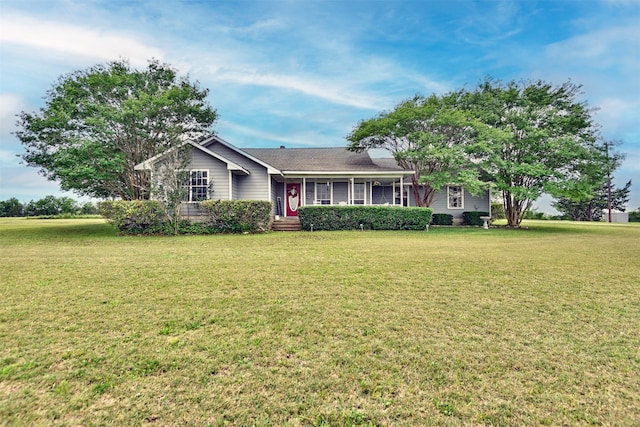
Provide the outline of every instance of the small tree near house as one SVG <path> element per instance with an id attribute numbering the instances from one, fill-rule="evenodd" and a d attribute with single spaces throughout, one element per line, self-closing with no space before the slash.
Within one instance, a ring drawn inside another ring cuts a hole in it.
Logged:
<path id="1" fill-rule="evenodd" d="M 162 206 L 173 234 L 178 234 L 181 217 L 181 210 L 182 202 L 188 197 L 190 173 L 188 167 L 190 159 L 191 145 L 187 143 L 169 150 L 153 165 L 151 172 L 151 178 L 153 183 L 151 189 L 151 197 L 159 202 Z"/>

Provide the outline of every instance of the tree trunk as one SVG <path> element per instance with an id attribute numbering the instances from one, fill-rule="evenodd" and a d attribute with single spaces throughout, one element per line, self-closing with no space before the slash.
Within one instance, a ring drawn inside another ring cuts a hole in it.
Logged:
<path id="1" fill-rule="evenodd" d="M 509 227 L 520 227 L 521 221 L 521 209 L 520 202 L 516 200 L 510 192 L 506 191 L 503 194 L 503 202 L 505 210 L 505 214 Z"/>

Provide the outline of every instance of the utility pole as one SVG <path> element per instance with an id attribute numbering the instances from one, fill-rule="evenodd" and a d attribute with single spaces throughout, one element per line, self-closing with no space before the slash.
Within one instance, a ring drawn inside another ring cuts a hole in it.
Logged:
<path id="1" fill-rule="evenodd" d="M 606 141 L 605 144 L 606 149 L 607 171 L 608 184 L 607 185 L 607 194 L 608 216 L 608 222 L 611 223 L 612 221 L 612 216 L 611 193 L 611 167 L 609 155 L 609 141 Z"/>

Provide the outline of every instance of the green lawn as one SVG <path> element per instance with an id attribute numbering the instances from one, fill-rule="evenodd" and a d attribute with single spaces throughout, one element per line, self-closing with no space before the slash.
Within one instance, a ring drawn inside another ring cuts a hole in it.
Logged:
<path id="1" fill-rule="evenodd" d="M 640 226 L 529 221 L 527 230 L 464 228 L 433 228 L 428 232 L 309 232 L 244 235 L 159 237 L 122 237 L 100 220 L 44 220 L 0 219 L 0 423 L 8 425 L 414 425 L 638 425 L 640 410 Z"/>

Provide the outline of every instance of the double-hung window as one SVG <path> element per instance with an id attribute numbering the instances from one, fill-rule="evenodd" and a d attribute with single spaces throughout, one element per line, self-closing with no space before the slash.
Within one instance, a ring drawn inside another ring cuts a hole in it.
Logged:
<path id="1" fill-rule="evenodd" d="M 363 183 L 354 183 L 353 186 L 353 204 L 361 205 L 365 204 L 365 184 Z"/>
<path id="2" fill-rule="evenodd" d="M 331 183 L 329 182 L 323 183 L 325 182 L 316 182 L 316 203 L 318 204 L 327 205 L 331 204 Z"/>
<path id="3" fill-rule="evenodd" d="M 448 193 L 448 209 L 464 209 L 464 190 L 462 186 L 456 185 L 449 185 L 447 193 Z"/>
<path id="4" fill-rule="evenodd" d="M 194 202 L 201 201 L 208 199 L 209 177 L 208 170 L 191 170 L 189 175 L 188 192 L 186 201 L 190 202 Z"/>

